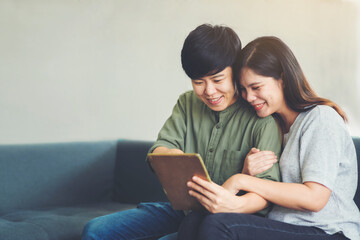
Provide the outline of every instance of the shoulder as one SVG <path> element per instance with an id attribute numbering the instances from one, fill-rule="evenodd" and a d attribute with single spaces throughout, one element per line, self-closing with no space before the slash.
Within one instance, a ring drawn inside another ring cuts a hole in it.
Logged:
<path id="1" fill-rule="evenodd" d="M 341 118 L 339 114 L 331 107 L 326 105 L 318 105 L 307 111 L 307 115 L 311 116 L 312 117 L 329 117 L 334 118 L 332 117 L 339 118 L 339 117 Z"/>
<path id="2" fill-rule="evenodd" d="M 185 97 L 190 97 L 196 94 L 194 92 L 193 90 L 189 90 L 185 92 L 180 95 L 180 98 Z"/>
<path id="3" fill-rule="evenodd" d="M 181 94 L 178 99 L 178 103 L 180 103 L 182 105 L 187 105 L 193 103 L 198 101 L 196 100 L 199 100 L 196 96 L 193 90 L 188 90 L 190 91 L 187 91 Z"/>
<path id="4" fill-rule="evenodd" d="M 336 112 L 336 110 L 329 106 L 323 105 L 318 105 L 303 114 L 306 116 L 304 116 L 303 121 L 307 122 L 309 124 L 316 124 L 320 126 L 328 127 L 333 126 L 341 126 L 346 124 L 344 122 L 340 115 Z"/>
<path id="5" fill-rule="evenodd" d="M 201 100 L 197 98 L 197 97 L 193 90 L 188 90 L 190 91 L 187 91 L 183 93 L 179 96 L 179 101 L 184 103 L 189 102 L 197 102 L 195 103 L 201 102 Z"/>
<path id="6" fill-rule="evenodd" d="M 345 136 L 349 135 L 347 127 L 344 121 L 340 115 L 331 107 L 324 105 L 319 105 L 307 111 L 300 114 L 299 120 L 296 124 L 296 128 L 301 129 L 301 135 L 306 134 L 321 134 L 324 136 Z"/>
<path id="7" fill-rule="evenodd" d="M 194 112 L 198 112 L 202 110 L 207 108 L 205 104 L 197 97 L 193 90 L 190 90 L 185 92 L 180 95 L 177 102 L 177 106 L 183 110 L 185 112 L 189 112 L 187 113 Z"/>

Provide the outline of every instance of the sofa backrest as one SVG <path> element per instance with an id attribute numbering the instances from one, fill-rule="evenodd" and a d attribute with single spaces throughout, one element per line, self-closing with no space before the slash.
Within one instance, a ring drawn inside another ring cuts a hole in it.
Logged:
<path id="1" fill-rule="evenodd" d="M 114 180 L 113 174 L 114 170 L 117 148 L 116 141 L 104 141 L 100 142 L 74 143 L 38 144 L 16 145 L 0 145 L 0 214 L 15 209 L 31 209 L 49 206 L 64 206 L 82 203 L 89 203 L 111 198 Z"/>
<path id="2" fill-rule="evenodd" d="M 166 201 L 167 199 L 156 176 L 150 169 L 145 161 L 147 152 L 154 142 L 144 141 L 118 140 L 120 141 L 110 141 L 75 143 L 40 144 L 18 145 L 0 145 L 0 214 L 16 209 L 31 209 L 50 206 L 63 206 L 101 201 L 113 199 L 125 203 L 135 203 L 153 201 Z M 360 137 L 353 137 L 354 143 L 356 148 L 358 164 L 358 171 L 360 175 Z M 360 209 L 360 176 L 358 182 L 358 188 L 354 200 Z"/>
<path id="3" fill-rule="evenodd" d="M 160 201 L 167 200 L 155 175 L 144 162 L 146 158 L 147 151 L 152 146 L 153 142 L 125 141 L 119 141 L 118 146 L 118 154 L 116 163 L 115 192 L 115 200 L 123 202 L 133 203 L 137 203 L 141 201 Z M 353 137 L 357 155 L 358 167 L 358 175 L 360 175 L 360 137 Z M 358 177 L 358 187 L 354 199 L 360 210 L 360 177 Z M 121 167 L 125 165 L 127 167 Z"/>
<path id="4" fill-rule="evenodd" d="M 156 176 L 145 161 L 150 147 L 155 143 L 148 141 L 141 141 L 121 140 L 118 142 L 117 153 L 117 157 L 115 171 L 115 183 L 114 200 L 126 203 L 133 203 L 159 201 L 167 201 L 167 198 Z"/>
<path id="5" fill-rule="evenodd" d="M 131 203 L 137 203 L 141 201 L 163 201 L 167 199 L 155 175 L 145 163 L 146 155 L 153 142 L 148 142 L 130 141 L 119 141 L 118 146 L 118 150 L 115 173 L 115 192 L 114 196 L 116 201 Z M 358 176 L 360 173 L 360 137 L 353 137 L 354 142 L 357 154 L 358 168 Z M 358 177 L 358 187 L 354 199 L 360 210 L 360 177 Z"/>

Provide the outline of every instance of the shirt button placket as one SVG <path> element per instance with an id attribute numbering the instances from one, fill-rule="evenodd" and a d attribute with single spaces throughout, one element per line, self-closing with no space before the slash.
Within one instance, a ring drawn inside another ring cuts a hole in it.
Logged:
<path id="1" fill-rule="evenodd" d="M 212 133 L 211 141 L 210 141 L 208 153 L 207 155 L 208 167 L 209 174 L 214 176 L 216 178 L 218 177 L 213 175 L 213 174 L 218 175 L 216 172 L 218 171 L 218 167 L 216 163 L 215 156 L 215 146 L 217 146 L 219 142 L 219 131 L 221 127 L 221 124 L 218 123 L 218 124 L 214 126 Z"/>

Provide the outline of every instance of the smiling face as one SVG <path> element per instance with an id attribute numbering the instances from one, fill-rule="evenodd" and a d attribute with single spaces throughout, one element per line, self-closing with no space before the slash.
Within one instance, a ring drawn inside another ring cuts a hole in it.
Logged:
<path id="1" fill-rule="evenodd" d="M 232 67 L 227 67 L 222 71 L 213 75 L 203 77 L 199 79 L 193 79 L 192 82 L 193 89 L 198 98 L 202 100 L 208 107 L 214 111 L 222 111 L 237 101 L 237 96 L 235 93 L 235 87 L 233 82 L 232 71 Z"/>
<path id="2" fill-rule="evenodd" d="M 268 77 L 256 74 L 254 71 L 246 67 L 242 69 L 240 74 L 241 96 L 253 106 L 256 112 L 259 117 L 265 117 L 270 115 L 276 112 L 280 114 L 287 110 L 288 108 L 285 101 L 283 90 L 283 82 L 281 79 L 277 80 L 271 77 Z"/>

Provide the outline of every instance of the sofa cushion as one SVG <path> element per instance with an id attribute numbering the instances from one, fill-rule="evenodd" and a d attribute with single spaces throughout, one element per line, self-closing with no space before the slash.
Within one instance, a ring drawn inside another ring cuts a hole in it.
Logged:
<path id="1" fill-rule="evenodd" d="M 82 205 L 79 206 L 69 207 L 45 208 L 39 209 L 18 211 L 6 214 L 0 217 L 0 239 L 3 240 L 23 239 L 30 240 L 55 240 L 59 239 L 76 240 L 80 239 L 83 228 L 87 222 L 96 217 L 135 207 L 135 205 L 129 204 L 123 204 L 112 202 L 102 202 L 102 203 Z"/>

